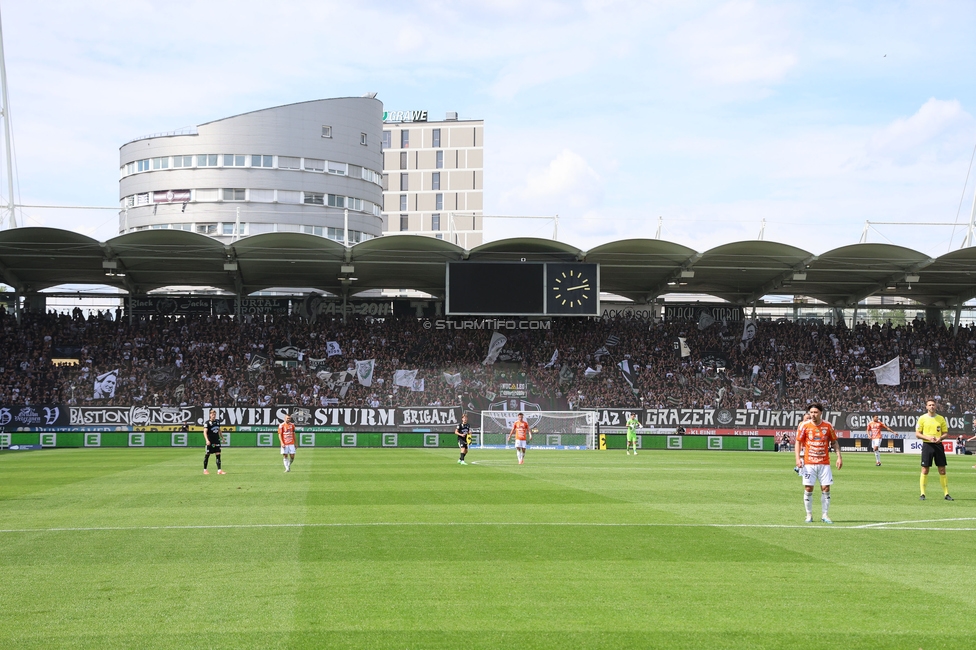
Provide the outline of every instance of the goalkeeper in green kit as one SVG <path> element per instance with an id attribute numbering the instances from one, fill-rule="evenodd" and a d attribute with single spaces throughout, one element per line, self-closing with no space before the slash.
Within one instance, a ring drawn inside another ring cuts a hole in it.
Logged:
<path id="1" fill-rule="evenodd" d="M 636 429 L 643 428 L 635 414 L 627 413 L 628 418 L 626 422 L 627 434 L 627 444 L 626 442 L 627 455 L 630 455 L 630 451 L 632 446 L 634 455 L 637 455 L 637 451 L 638 443 Z"/>

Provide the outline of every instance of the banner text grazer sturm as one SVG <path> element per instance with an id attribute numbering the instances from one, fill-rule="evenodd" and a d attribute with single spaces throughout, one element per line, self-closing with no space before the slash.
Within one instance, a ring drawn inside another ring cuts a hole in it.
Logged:
<path id="1" fill-rule="evenodd" d="M 214 407 L 222 424 L 228 427 L 276 427 L 288 412 L 292 414 L 298 426 L 340 428 L 346 431 L 453 431 L 465 409 L 460 406 L 435 407 L 427 406 L 387 408 L 347 407 L 310 407 L 287 404 L 272 406 Z M 42 429 L 83 431 L 87 429 L 201 426 L 209 416 L 210 407 L 196 406 L 163 407 L 149 406 L 71 406 L 63 404 L 0 404 L 0 427 L 7 431 Z M 647 409 L 621 407 L 596 409 L 598 429 L 609 430 L 625 427 L 627 413 L 635 414 L 646 429 L 676 429 L 683 426 L 688 434 L 712 435 L 716 431 L 728 431 L 732 435 L 747 435 L 755 431 L 762 431 L 761 435 L 773 435 L 778 431 L 795 431 L 803 417 L 804 410 L 693 409 L 676 408 Z M 829 411 L 823 415 L 844 437 L 855 438 L 866 437 L 865 428 L 874 413 Z M 886 438 L 913 438 L 917 420 L 921 413 L 884 412 L 877 415 L 897 433 L 885 433 Z M 951 434 L 971 435 L 973 431 L 973 415 L 945 415 Z M 479 413 L 468 410 L 472 427 L 480 428 Z"/>

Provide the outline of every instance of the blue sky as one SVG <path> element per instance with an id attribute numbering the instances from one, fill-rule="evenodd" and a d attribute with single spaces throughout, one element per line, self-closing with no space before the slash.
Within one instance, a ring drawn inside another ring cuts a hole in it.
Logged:
<path id="1" fill-rule="evenodd" d="M 118 147 L 129 139 L 293 101 L 376 92 L 388 110 L 427 109 L 434 117 L 449 111 L 486 121 L 485 210 L 487 214 L 559 215 L 559 238 L 582 248 L 625 237 L 653 237 L 663 216 L 663 237 L 699 250 L 757 236 L 764 218 L 766 239 L 791 243 L 816 253 L 858 241 L 865 221 L 954 222 L 969 223 L 976 173 L 964 184 L 976 140 L 976 2 L 649 2 L 602 0 L 571 2 L 484 0 L 477 2 L 206 2 L 5 0 L 1 5 L 21 204 L 116 205 L 118 200 Z M 878 226 L 870 241 L 889 241 L 938 255 L 960 246 L 962 228 Z M 116 213 L 30 210 L 26 224 L 73 228 L 104 240 L 117 234 Z M 487 220 L 489 239 L 513 234 L 551 236 L 551 223 Z"/>

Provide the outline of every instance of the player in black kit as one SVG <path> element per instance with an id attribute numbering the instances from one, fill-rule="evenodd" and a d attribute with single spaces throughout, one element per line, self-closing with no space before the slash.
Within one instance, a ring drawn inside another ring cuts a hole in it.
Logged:
<path id="1" fill-rule="evenodd" d="M 206 448 L 205 457 L 203 463 L 203 474 L 210 474 L 207 468 L 210 455 L 215 454 L 218 474 L 227 474 L 221 468 L 221 447 L 220 424 L 216 417 L 216 411 L 212 409 L 209 414 L 209 418 L 204 425 L 204 432 Z"/>
<path id="2" fill-rule="evenodd" d="M 471 438 L 467 415 L 465 413 L 462 417 L 461 422 L 456 428 L 455 432 L 458 437 L 458 445 L 461 450 L 458 464 L 466 465 L 467 464 L 464 459 L 468 451 L 468 445 Z"/>

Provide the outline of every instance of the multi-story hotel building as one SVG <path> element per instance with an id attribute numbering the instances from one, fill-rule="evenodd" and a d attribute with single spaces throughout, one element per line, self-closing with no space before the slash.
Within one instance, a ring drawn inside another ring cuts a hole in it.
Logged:
<path id="1" fill-rule="evenodd" d="M 484 120 L 459 120 L 456 113 L 448 113 L 444 121 L 428 121 L 426 111 L 385 112 L 383 123 L 383 235 L 405 233 L 426 235 L 449 241 L 467 249 L 483 244 L 483 152 Z"/>
<path id="2" fill-rule="evenodd" d="M 124 144 L 120 152 L 120 233 L 149 229 L 178 229 L 192 231 L 227 241 L 242 236 L 273 232 L 302 232 L 345 241 L 347 214 L 349 245 L 383 234 L 383 156 L 381 148 L 383 106 L 375 97 L 366 97 L 316 100 L 265 109 L 213 121 L 182 132 L 155 134 Z"/>

